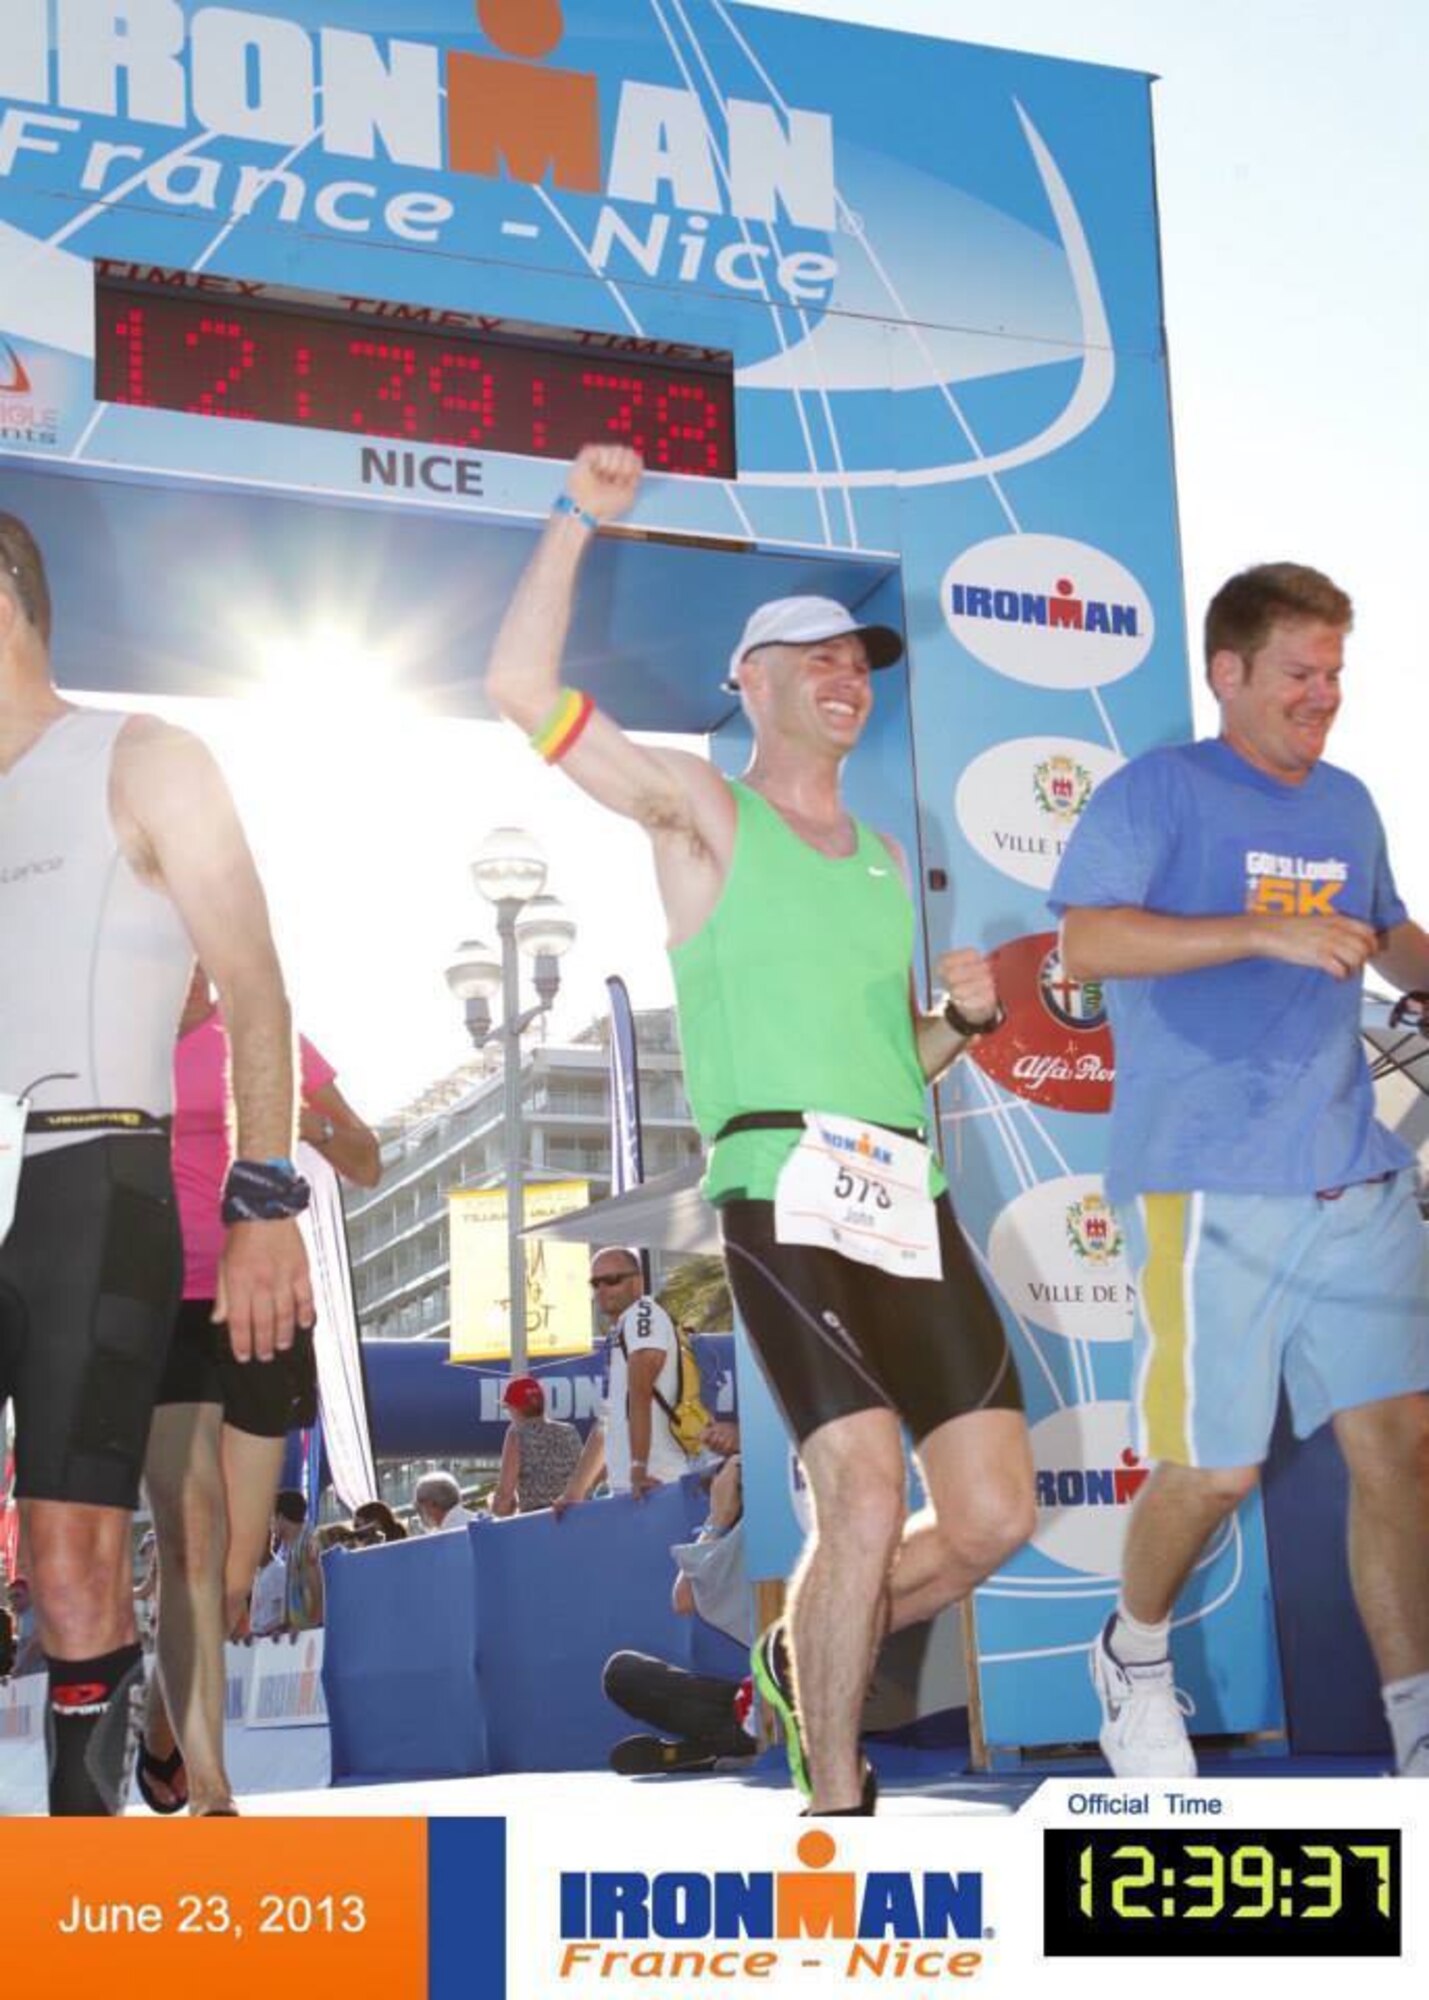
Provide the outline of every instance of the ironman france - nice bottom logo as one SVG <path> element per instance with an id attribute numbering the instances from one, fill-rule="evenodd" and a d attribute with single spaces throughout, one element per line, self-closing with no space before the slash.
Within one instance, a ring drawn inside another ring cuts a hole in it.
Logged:
<path id="1" fill-rule="evenodd" d="M 761 1990 L 744 1982 L 777 1981 L 783 1972 L 821 1971 L 827 1981 L 967 1979 L 981 1969 L 984 1943 L 995 1934 L 985 1923 L 984 1877 L 981 1871 L 856 1869 L 840 1861 L 837 1840 L 823 1828 L 810 1828 L 796 1840 L 796 1865 L 765 1869 L 710 1870 L 672 1866 L 650 1874 L 633 1868 L 561 1872 L 559 1888 L 560 1944 L 556 1970 L 567 1991 L 593 1981 L 600 1991 L 663 1980 L 671 1993 L 693 1990 L 686 1982 L 715 1982 L 727 1992 Z"/>

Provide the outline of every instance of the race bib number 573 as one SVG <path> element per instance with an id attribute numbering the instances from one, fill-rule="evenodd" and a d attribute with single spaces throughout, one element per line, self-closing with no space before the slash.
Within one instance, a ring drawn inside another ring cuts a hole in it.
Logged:
<path id="1" fill-rule="evenodd" d="M 775 1194 L 775 1234 L 779 1242 L 822 1246 L 895 1275 L 936 1280 L 942 1275 L 936 1208 L 928 1193 L 929 1153 L 926 1145 L 875 1125 L 838 1115 L 806 1112 L 802 1137 L 780 1173 Z"/>

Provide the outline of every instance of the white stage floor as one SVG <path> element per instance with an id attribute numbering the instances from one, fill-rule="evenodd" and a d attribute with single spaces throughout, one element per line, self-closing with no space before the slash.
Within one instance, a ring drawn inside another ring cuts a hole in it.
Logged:
<path id="1" fill-rule="evenodd" d="M 547 1812 L 577 1813 L 595 1823 L 638 1817 L 646 1826 L 688 1829 L 689 1815 L 697 1806 L 703 1823 L 717 1819 L 769 1825 L 788 1824 L 798 1806 L 778 1752 L 760 1759 L 756 1768 L 644 1779 L 623 1778 L 607 1772 L 526 1773 L 487 1777 L 332 1786 L 309 1782 L 295 1790 L 243 1790 L 240 1776 L 239 1805 L 245 1817 L 501 1816 L 534 1821 Z M 929 1772 L 927 1756 L 903 1759 L 881 1754 L 879 1817 L 998 1816 L 1015 1810 L 1039 1782 L 1036 1777 L 976 1778 L 957 1772 Z M 0 1744 L 0 1817 L 25 1816 L 44 1812 L 44 1759 L 39 1745 Z M 294 1743 L 298 1764 L 312 1766 L 311 1747 Z M 150 1816 L 138 1800 L 129 1810 L 137 1817 Z"/>
<path id="2" fill-rule="evenodd" d="M 606 1809 L 626 1822 L 637 1811 L 652 1827 L 664 1820 L 687 1834 L 691 1811 L 697 1808 L 703 1825 L 726 1817 L 744 1824 L 785 1825 L 795 1815 L 798 1802 L 785 1777 L 761 1766 L 760 1770 L 632 1780 L 601 1772 L 573 1772 L 338 1787 L 325 1790 L 259 1795 L 239 1801 L 244 1814 L 258 1816 L 466 1816 L 505 1815 L 527 1819 L 554 1810 L 597 1821 Z M 1030 1793 L 1036 1780 L 894 1780 L 880 1794 L 879 1817 L 1005 1815 Z"/>

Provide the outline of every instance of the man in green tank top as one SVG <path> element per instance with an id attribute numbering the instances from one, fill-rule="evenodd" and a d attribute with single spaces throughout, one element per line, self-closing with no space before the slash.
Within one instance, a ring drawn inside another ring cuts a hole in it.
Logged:
<path id="1" fill-rule="evenodd" d="M 637 744 L 559 674 L 581 558 L 594 534 L 633 505 L 643 466 L 625 446 L 594 445 L 580 453 L 495 640 L 486 685 L 493 704 L 592 797 L 647 829 L 669 928 L 689 1097 L 710 1152 L 705 1189 L 718 1210 L 731 1285 L 754 1350 L 801 1455 L 817 1520 L 791 1584 L 786 1616 L 755 1645 L 755 1679 L 783 1721 L 794 1774 L 817 1814 L 871 1812 L 877 1787 L 859 1749 L 859 1718 L 875 1652 L 884 1635 L 960 1601 L 1029 1537 L 1033 1522 L 1032 1464 L 1017 1375 L 1001 1324 L 955 1222 L 938 1165 L 922 1143 L 927 1087 L 977 1035 L 1001 1021 L 990 964 L 971 948 L 946 953 L 937 964 L 947 1006 L 923 1011 L 913 983 L 914 917 L 902 851 L 844 809 L 839 777 L 872 711 L 872 674 L 902 657 L 902 638 L 824 598 L 782 599 L 754 611 L 732 656 L 729 674 L 754 732 L 754 754 L 741 782 L 690 753 Z M 929 1506 L 906 1519 L 903 1427 L 911 1434 Z"/>

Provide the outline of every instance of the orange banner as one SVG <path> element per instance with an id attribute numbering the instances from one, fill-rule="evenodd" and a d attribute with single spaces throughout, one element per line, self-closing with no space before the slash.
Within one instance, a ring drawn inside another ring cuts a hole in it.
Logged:
<path id="1" fill-rule="evenodd" d="M 108 2000 L 150 2000 L 163 1991 L 188 1992 L 209 2000 L 252 2000 L 255 1993 L 339 1992 L 348 2000 L 416 2000 L 427 1988 L 427 1831 L 423 1821 L 403 1819 L 249 1819 L 11 1821 L 0 1825 L 0 1879 L 4 1884 L 6 1958 L 31 1992 L 104 1994 Z"/>

